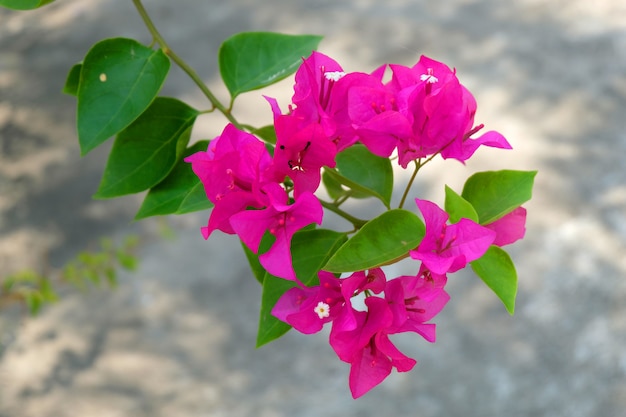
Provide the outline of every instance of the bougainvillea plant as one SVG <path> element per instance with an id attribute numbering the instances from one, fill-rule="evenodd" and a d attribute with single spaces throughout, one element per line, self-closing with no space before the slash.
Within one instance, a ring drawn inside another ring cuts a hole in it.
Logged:
<path id="1" fill-rule="evenodd" d="M 450 299 L 445 289 L 448 275 L 470 266 L 501 300 L 509 313 L 513 314 L 518 280 L 511 258 L 502 248 L 524 237 L 526 210 L 521 206 L 530 199 L 535 172 L 506 170 L 473 173 L 459 193 L 446 185 L 443 206 L 411 193 L 414 178 L 434 157 L 464 163 L 482 146 L 512 149 L 503 135 L 474 122 L 478 103 L 449 66 L 423 55 L 413 66 L 385 64 L 371 72 L 345 72 L 339 62 L 315 50 L 322 37 L 259 32 L 234 34 L 221 45 L 218 58 L 220 74 L 230 94 L 228 106 L 219 101 L 198 76 L 164 41 L 139 0 L 132 0 L 153 38 L 149 46 L 132 39 L 119 38 L 100 40 L 70 72 L 63 92 L 76 96 L 78 138 L 83 155 L 116 136 L 96 198 L 110 198 L 149 190 L 135 218 L 211 210 L 201 232 L 206 240 L 216 232 L 238 235 L 254 276 L 263 287 L 257 347 L 276 339 L 292 328 L 307 335 L 318 332 L 326 325 L 330 326 L 329 343 L 340 360 L 350 364 L 349 385 L 354 398 L 358 398 L 383 381 L 394 368 L 401 373 L 411 370 L 417 362 L 398 350 L 391 340 L 396 333 L 413 332 L 430 342 L 435 342 L 435 317 Z M 240 122 L 231 112 L 238 95 L 268 86 L 295 73 L 291 103 L 279 103 L 275 98 L 265 97 L 274 119 L 267 126 L 253 127 Z M 172 62 L 181 67 L 196 83 L 209 101 L 209 109 L 198 110 L 177 99 L 158 95 Z M 218 110 L 227 118 L 222 133 L 212 140 L 189 143 L 195 120 L 202 114 Z M 381 211 L 372 218 L 362 219 L 348 212 L 346 201 L 379 199 Z M 413 260 L 413 274 L 390 277 L 388 266 L 406 258 Z M 346 220 L 344 229 L 327 228 L 323 220 L 329 211 Z M 394 182 L 394 171 L 412 169 L 409 182 L 399 187 Z M 17 8 L 14 0 L 0 0 L 0 5 Z M 399 189 L 399 203 L 392 207 L 392 194 Z M 48 1 L 31 1 L 31 9 Z"/>

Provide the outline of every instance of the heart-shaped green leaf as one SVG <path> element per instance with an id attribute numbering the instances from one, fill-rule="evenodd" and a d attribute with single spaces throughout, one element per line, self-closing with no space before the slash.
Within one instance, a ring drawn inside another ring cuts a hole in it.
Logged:
<path id="1" fill-rule="evenodd" d="M 515 302 L 517 291 L 517 274 L 513 263 L 508 253 L 497 246 L 491 246 L 485 254 L 480 258 L 470 263 L 472 268 L 475 272 L 485 283 L 501 300 L 509 313 L 513 316 L 515 307 Z"/>
<path id="2" fill-rule="evenodd" d="M 160 50 L 153 50 L 131 39 L 114 38 L 101 41 L 94 45 L 84 58 L 77 93 L 77 121 L 78 135 L 82 154 L 85 154 L 126 127 L 142 114 L 154 99 L 163 84 L 170 66 L 169 58 Z"/>
<path id="3" fill-rule="evenodd" d="M 366 223 L 355 235 L 339 248 L 322 269 L 332 272 L 342 272 L 359 271 L 381 266 L 407 255 L 409 251 L 418 246 L 425 233 L 425 226 L 421 219 L 411 212 L 400 209 L 395 209 L 386 212 Z"/>
<path id="4" fill-rule="evenodd" d="M 237 34 L 226 40 L 221 46 L 219 52 L 219 66 L 221 76 L 233 99 L 241 93 L 261 88 L 277 82 L 294 73 L 302 62 L 302 58 L 308 56 L 318 45 L 323 37 L 310 35 L 290 35 L 266 32 L 247 32 Z"/>
<path id="5" fill-rule="evenodd" d="M 534 179 L 537 171 L 524 171 L 503 170 L 495 171 L 480 172 L 473 175 L 467 180 L 463 188 L 462 197 L 472 205 L 478 215 L 480 224 L 488 224 L 507 214 L 527 201 L 531 198 Z"/>
<path id="6" fill-rule="evenodd" d="M 149 190 L 135 218 L 137 220 L 151 216 L 173 214 L 182 214 L 190 212 L 208 209 L 212 207 L 212 203 L 207 199 L 203 185 L 192 169 L 190 164 L 180 159 L 167 177 Z M 183 157 L 188 156 L 200 151 L 206 151 L 209 141 L 205 140 L 196 143 L 187 149 Z"/>
<path id="7" fill-rule="evenodd" d="M 172 98 L 158 97 L 141 116 L 117 136 L 107 162 L 104 174 L 95 198 L 109 198 L 143 191 L 154 186 L 162 181 L 171 171 L 183 153 L 190 136 L 191 128 L 199 112 L 180 101 Z"/>
<path id="8" fill-rule="evenodd" d="M 316 229 L 297 232 L 293 237 L 291 246 L 293 265 L 297 276 L 304 284 L 309 286 L 318 284 L 318 272 L 336 250 L 346 239 L 345 234 L 325 229 Z M 263 283 L 263 289 L 259 327 L 257 338 L 257 348 L 274 340 L 286 333 L 292 327 L 271 315 L 271 311 L 278 300 L 286 291 L 296 286 L 295 282 L 282 279 L 266 273 Z"/>

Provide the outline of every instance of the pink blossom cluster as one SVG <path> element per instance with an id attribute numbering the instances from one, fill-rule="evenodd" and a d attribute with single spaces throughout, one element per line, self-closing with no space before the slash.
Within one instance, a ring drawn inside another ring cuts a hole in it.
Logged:
<path id="1" fill-rule="evenodd" d="M 444 289 L 448 274 L 464 268 L 468 263 L 481 257 L 492 244 L 500 246 L 512 243 L 524 236 L 526 211 L 521 207 L 487 226 L 482 226 L 468 219 L 462 219 L 453 224 L 448 224 L 449 216 L 431 201 L 415 199 L 426 223 L 426 234 L 417 248 L 409 252 L 410 257 L 422 262 L 417 276 L 402 276 L 387 280 L 381 268 L 356 272 L 345 278 L 339 278 L 326 271 L 319 271 L 319 285 L 312 287 L 299 286 L 286 292 L 275 305 L 272 314 L 301 332 L 307 334 L 318 332 L 325 323 L 332 322 L 329 342 L 340 359 L 351 364 L 349 383 L 353 397 L 358 398 L 385 379 L 394 367 L 400 372 L 410 371 L 417 362 L 399 351 L 389 339 L 389 335 L 407 332 L 417 333 L 430 342 L 435 342 L 435 324 L 428 322 L 443 309 L 449 298 Z M 366 311 L 359 311 L 353 307 L 352 298 L 364 294 Z"/>
<path id="2" fill-rule="evenodd" d="M 492 131 L 473 137 L 483 126 L 474 126 L 475 100 L 447 66 L 424 56 L 412 67 L 397 65 L 383 66 L 371 73 L 345 73 L 338 62 L 316 51 L 301 65 L 295 76 L 294 94 L 287 113 L 283 114 L 276 100 L 267 97 L 273 111 L 276 142 L 271 153 L 266 144 L 251 134 L 228 124 L 220 136 L 211 141 L 207 150 L 189 156 L 186 160 L 203 183 L 208 198 L 214 205 L 208 224 L 201 230 L 206 239 L 215 230 L 237 235 L 251 251 L 258 254 L 261 265 L 272 275 L 296 282 L 297 286 L 284 294 L 273 310 L 273 315 L 304 333 L 317 333 L 325 323 L 332 322 L 330 343 L 340 359 L 351 364 L 350 387 L 355 399 L 382 381 L 394 367 L 401 372 L 411 370 L 416 362 L 399 351 L 390 341 L 389 335 L 413 331 L 432 343 L 435 339 L 435 325 L 429 322 L 444 306 L 449 298 L 444 289 L 447 273 L 456 271 L 482 256 L 492 244 L 501 245 L 511 243 L 524 235 L 525 211 L 521 207 L 491 225 L 482 226 L 466 218 L 448 225 L 448 215 L 431 201 L 415 200 L 426 224 L 425 238 L 409 255 L 422 263 L 418 275 L 387 279 L 381 268 L 355 272 L 348 277 L 340 278 L 326 271 L 319 271 L 319 285 L 310 288 L 302 284 L 294 271 L 290 248 L 293 235 L 308 224 L 322 224 L 323 208 L 315 193 L 321 183 L 321 168 L 334 168 L 337 153 L 359 142 L 377 156 L 389 157 L 395 152 L 400 165 L 405 168 L 412 161 L 438 154 L 464 162 L 482 145 L 501 148 L 511 148 L 504 136 Z M 259 254 L 262 239 L 269 233 L 275 238 L 268 250 Z M 354 309 L 352 301 L 357 294 L 364 296 L 364 309 Z M 382 81 L 388 67 L 391 71 L 390 81 Z"/>

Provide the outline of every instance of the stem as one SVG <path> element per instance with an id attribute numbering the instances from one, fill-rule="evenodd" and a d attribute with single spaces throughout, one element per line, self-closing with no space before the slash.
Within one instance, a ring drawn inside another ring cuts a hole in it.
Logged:
<path id="1" fill-rule="evenodd" d="M 414 171 L 406 187 L 402 197 L 398 208 L 402 208 L 405 202 L 408 195 L 410 189 L 415 179 L 418 172 L 422 165 L 421 160 L 416 160 L 415 163 L 416 166 Z"/>
<path id="2" fill-rule="evenodd" d="M 218 109 L 235 127 L 241 128 L 240 123 L 236 120 L 232 114 L 215 96 L 198 75 L 196 71 L 191 67 L 171 49 L 167 43 L 158 31 L 140 0 L 131 0 L 152 36 L 154 41 L 160 45 L 166 55 L 168 55 L 195 83 L 209 100 L 214 108 Z"/>
<path id="3" fill-rule="evenodd" d="M 353 224 L 357 229 L 360 228 L 368 222 L 365 220 L 359 219 L 342 210 L 334 204 L 324 201 L 320 199 L 320 201 L 323 207 L 333 212 L 347 220 Z"/>

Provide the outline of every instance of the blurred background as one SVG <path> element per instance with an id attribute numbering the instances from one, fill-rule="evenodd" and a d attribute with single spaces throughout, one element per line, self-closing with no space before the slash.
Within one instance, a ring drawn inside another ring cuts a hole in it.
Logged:
<path id="1" fill-rule="evenodd" d="M 431 345 L 411 335 L 396 339 L 401 350 L 419 361 L 413 372 L 393 375 L 361 399 L 353 401 L 347 386 L 348 365 L 339 361 L 327 343 L 327 333 L 306 336 L 292 332 L 269 345 L 254 349 L 261 289 L 251 275 L 236 239 L 219 234 L 204 242 L 199 232 L 209 213 L 201 213 L 165 220 L 132 221 L 141 197 L 93 201 L 110 143 L 80 158 L 75 130 L 75 99 L 61 94 L 67 72 L 97 41 L 109 37 L 131 37 L 148 44 L 151 39 L 130 1 L 61 0 L 31 13 L 0 10 L 0 277 L 28 268 L 44 273 L 58 269 L 82 250 L 94 247 L 103 235 L 119 240 L 130 234 L 140 236 L 138 271 L 121 275 L 118 290 L 62 291 L 61 301 L 32 319 L 17 307 L 0 311 L 0 417 L 227 416 L 370 416 L 407 414 L 423 417 L 460 416 L 594 416 L 617 417 L 626 415 L 626 104 L 626 3 L 620 1 L 542 0 L 341 1 L 145 1 L 146 8 L 173 49 L 192 65 L 225 102 L 227 97 L 218 77 L 216 56 L 220 43 L 235 32 L 260 30 L 324 35 L 320 51 L 335 58 L 348 71 L 370 71 L 384 63 L 414 64 L 422 53 L 456 68 L 460 79 L 478 99 L 477 122 L 506 135 L 514 151 L 482 149 L 465 165 L 435 162 L 421 173 L 415 191 L 442 204 L 444 182 L 458 191 L 471 172 L 489 169 L 539 170 L 529 212 L 527 237 L 509 249 L 520 275 L 516 314 L 511 318 L 497 299 L 472 273 L 452 275 L 449 282 L 450 303 L 437 318 L 439 340 Z M 201 109 L 209 106 L 190 80 L 174 65 L 161 94 L 177 97 Z M 257 92 L 246 93 L 234 109 L 239 119 L 251 125 L 270 121 L 271 111 Z M 225 120 L 216 115 L 200 117 L 193 134 L 194 139 L 212 138 L 221 132 Z M 291 79 L 263 92 L 286 105 L 292 93 Z"/>

